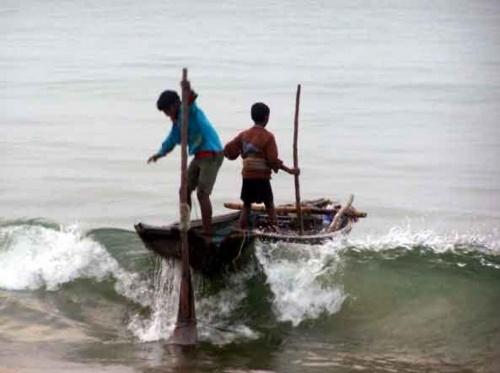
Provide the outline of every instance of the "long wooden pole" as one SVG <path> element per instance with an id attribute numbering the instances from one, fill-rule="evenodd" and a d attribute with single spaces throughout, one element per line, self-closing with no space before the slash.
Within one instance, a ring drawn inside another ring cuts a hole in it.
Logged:
<path id="1" fill-rule="evenodd" d="M 189 83 L 187 79 L 187 69 L 184 67 L 181 85 L 182 89 L 181 148 L 181 177 L 180 200 L 180 227 L 181 245 L 182 267 L 179 302 L 177 321 L 173 336 L 173 343 L 183 345 L 194 345 L 197 341 L 197 332 L 193 290 L 191 276 L 188 240 L 188 232 L 190 220 L 190 209 L 187 200 L 187 145 L 189 118 L 189 100 L 190 90 Z"/>
<path id="2" fill-rule="evenodd" d="M 295 108 L 294 129 L 293 150 L 293 154 L 294 168 L 298 169 L 298 121 L 300 101 L 301 86 L 300 83 L 297 87 L 296 99 Z M 299 223 L 299 234 L 302 235 L 304 230 L 303 224 L 303 220 L 301 204 L 300 195 L 300 190 L 299 175 L 294 175 L 295 187 L 296 207 Z"/>

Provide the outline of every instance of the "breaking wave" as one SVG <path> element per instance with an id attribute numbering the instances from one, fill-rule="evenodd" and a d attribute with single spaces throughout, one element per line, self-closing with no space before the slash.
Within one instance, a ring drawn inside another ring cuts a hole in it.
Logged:
<path id="1" fill-rule="evenodd" d="M 63 284 L 79 278 L 92 278 L 100 280 L 119 272 L 119 265 L 106 251 L 102 246 L 88 237 L 84 237 L 76 225 L 56 228 L 39 225 L 22 225 L 3 226 L 0 230 L 0 241 L 2 245 L 0 253 L 0 265 L 3 269 L 0 273 L 0 287 L 9 290 L 31 290 L 45 288 L 50 291 L 55 291 Z"/>
<path id="2" fill-rule="evenodd" d="M 295 327 L 306 319 L 313 319 L 324 313 L 333 314 L 339 311 L 347 295 L 343 288 L 342 283 L 338 281 L 336 274 L 341 268 L 342 262 L 338 254 L 338 250 L 327 245 L 313 247 L 306 245 L 294 245 L 279 243 L 267 245 L 258 242 L 256 253 L 260 263 L 266 276 L 267 282 L 273 294 L 273 309 L 279 321 L 290 321 Z"/>
<path id="3" fill-rule="evenodd" d="M 369 291 L 359 292 L 351 277 L 371 273 L 374 264 L 378 264 L 377 278 L 384 279 L 387 275 L 384 263 L 414 263 L 423 279 L 435 275 L 435 268 L 455 268 L 453 276 L 461 276 L 462 271 L 472 269 L 480 275 L 485 271 L 500 273 L 500 248 L 497 230 L 487 235 L 477 233 L 459 234 L 438 234 L 430 230 L 413 231 L 409 225 L 391 228 L 386 234 L 361 238 L 345 238 L 315 246 L 301 245 L 256 243 L 251 261 L 240 271 L 227 273 L 217 280 L 209 281 L 195 274 L 194 282 L 199 334 L 201 339 L 217 345 L 259 338 L 267 329 L 263 325 L 299 327 L 303 322 L 314 322 L 330 318 L 355 306 L 362 293 L 370 297 L 369 284 L 363 284 Z M 175 326 L 179 293 L 179 262 L 156 259 L 139 242 L 129 239 L 136 235 L 128 231 L 105 229 L 85 233 L 77 225 L 61 226 L 38 221 L 0 223 L 0 289 L 7 291 L 37 291 L 57 292 L 68 284 L 85 279 L 91 281 L 97 294 L 99 286 L 112 286 L 113 291 L 124 299 L 125 304 L 117 302 L 116 307 L 123 310 L 124 319 L 117 321 L 116 329 L 124 329 L 139 341 L 146 342 L 169 339 Z M 125 255 L 133 251 L 141 264 L 135 267 L 127 264 L 131 259 Z"/>

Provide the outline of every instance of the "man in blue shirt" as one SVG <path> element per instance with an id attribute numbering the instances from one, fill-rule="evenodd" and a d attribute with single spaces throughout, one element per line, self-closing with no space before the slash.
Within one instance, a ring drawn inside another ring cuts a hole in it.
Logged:
<path id="1" fill-rule="evenodd" d="M 204 113 L 197 105 L 195 101 L 197 97 L 196 93 L 191 90 L 189 102 L 188 147 L 189 155 L 195 155 L 188 167 L 188 202 L 191 207 L 191 194 L 196 188 L 201 211 L 203 226 L 205 234 L 211 234 L 212 207 L 210 197 L 220 167 L 223 161 L 223 146 L 215 129 Z M 176 91 L 166 90 L 160 96 L 157 102 L 157 108 L 172 120 L 171 130 L 158 151 L 148 159 L 147 163 L 155 162 L 160 158 L 166 156 L 181 141 L 181 101 Z"/>

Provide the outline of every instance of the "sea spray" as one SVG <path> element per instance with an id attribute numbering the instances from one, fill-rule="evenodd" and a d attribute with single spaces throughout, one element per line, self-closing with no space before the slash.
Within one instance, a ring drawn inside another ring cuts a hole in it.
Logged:
<path id="1" fill-rule="evenodd" d="M 11 290 L 32 290 L 44 287 L 48 290 L 56 290 L 63 284 L 79 278 L 93 278 L 99 281 L 118 271 L 119 267 L 117 262 L 106 251 L 100 244 L 87 237 L 84 237 L 76 225 L 54 229 L 40 225 L 21 224 L 1 227 L 0 234 L 2 245 L 0 252 L 0 265 L 2 269 L 0 273 L 0 288 Z"/>
<path id="2" fill-rule="evenodd" d="M 199 338 L 214 344 L 222 345 L 234 342 L 238 340 L 244 340 L 255 339 L 259 337 L 259 333 L 253 330 L 245 324 L 245 320 L 241 318 L 241 314 L 235 318 L 234 315 L 242 305 L 248 295 L 248 281 L 254 281 L 255 269 L 250 263 L 246 268 L 242 269 L 237 273 L 228 273 L 223 277 L 224 287 L 213 294 L 207 296 L 203 296 L 203 284 L 205 280 L 200 276 L 195 276 L 195 291 L 196 307 L 198 318 Z"/>
<path id="3" fill-rule="evenodd" d="M 337 281 L 337 273 L 340 269 L 340 262 L 336 251 L 330 246 L 317 246 L 277 243 L 271 244 L 257 243 L 256 248 L 257 257 L 266 275 L 268 284 L 273 294 L 273 308 L 279 321 L 290 321 L 295 327 L 306 319 L 313 319 L 324 313 L 333 314 L 339 311 L 347 295 L 344 293 L 342 283 Z"/>
<path id="4" fill-rule="evenodd" d="M 101 242 L 95 240 L 94 236 L 84 233 L 77 224 L 66 226 L 34 221 L 7 223 L 0 227 L 0 288 L 7 290 L 32 290 L 43 289 L 53 292 L 57 291 L 64 285 L 79 279 L 89 279 L 97 281 L 114 280 L 114 290 L 119 294 L 148 310 L 147 317 L 143 313 L 133 315 L 128 323 L 128 330 L 142 342 L 169 339 L 175 325 L 178 304 L 180 271 L 178 261 L 156 258 L 152 277 L 148 272 L 133 272 L 125 270 Z M 196 297 L 196 305 L 200 338 L 216 344 L 225 344 L 240 338 L 255 338 L 257 334 L 241 322 L 232 320 L 232 314 L 246 294 L 245 281 L 251 274 L 242 270 L 241 274 L 228 276 L 224 287 L 209 295 L 202 294 L 204 280 L 197 274 L 193 275 Z"/>
<path id="5" fill-rule="evenodd" d="M 399 270 L 416 261 L 419 270 L 426 274 L 417 282 L 419 287 L 430 286 L 426 281 L 436 273 L 429 274 L 428 268 L 450 268 L 454 276 L 482 274 L 494 278 L 500 267 L 498 244 L 498 234 L 481 235 L 470 232 L 438 234 L 430 230 L 414 230 L 405 225 L 393 227 L 384 234 L 360 238 L 352 237 L 328 242 L 323 245 L 257 244 L 253 264 L 234 272 L 230 271 L 214 283 L 193 272 L 199 335 L 201 340 L 218 345 L 254 339 L 267 332 L 274 321 L 287 322 L 292 326 L 321 317 L 346 318 L 353 313 L 364 318 L 364 304 L 374 306 L 392 285 L 390 267 Z M 140 257 L 146 259 L 151 256 L 141 245 L 121 243 L 126 240 L 101 240 L 98 235 L 84 233 L 76 226 L 58 226 L 29 221 L 0 225 L 0 288 L 11 290 L 45 290 L 55 292 L 66 284 L 81 279 L 90 279 L 95 287 L 102 286 L 95 281 L 105 280 L 114 285 L 114 291 L 125 298 L 118 299 L 116 315 L 133 314 L 124 325 L 118 316 L 116 328 L 129 331 L 137 342 L 168 340 L 176 320 L 178 303 L 178 266 L 175 261 L 169 263 L 162 259 L 157 258 L 153 267 L 144 259 L 145 266 L 127 266 L 120 253 L 137 251 Z M 403 295 L 416 289 L 403 287 L 398 293 Z M 122 236 L 131 232 L 113 231 L 107 234 Z M 108 242 L 120 242 L 120 248 L 108 246 Z M 374 269 L 381 272 L 380 277 L 371 277 Z M 122 301 L 136 304 L 127 308 Z M 405 270 L 403 280 L 412 272 Z M 403 286 L 404 282 L 398 277 L 397 283 Z M 255 314 L 264 316 L 255 321 Z M 348 298 L 356 301 L 346 303 Z M 347 312 L 338 313 L 341 308 Z M 380 280 L 380 286 L 374 286 Z"/>
<path id="6" fill-rule="evenodd" d="M 82 232 L 78 225 L 56 226 L 30 221 L 30 222 L 11 224 L 0 226 L 0 288 L 8 290 L 28 290 L 45 289 L 49 291 L 56 291 L 64 284 L 83 278 L 101 281 L 110 278 L 115 279 L 115 291 L 133 301 L 145 306 L 151 303 L 147 293 L 148 284 L 139 274 L 126 271 L 119 264 L 108 252 L 104 246 Z"/>
<path id="7" fill-rule="evenodd" d="M 472 228 L 465 232 L 460 232 L 452 231 L 439 233 L 431 229 L 413 229 L 410 222 L 391 227 L 386 234 L 368 235 L 364 237 L 354 239 L 349 237 L 346 243 L 348 248 L 353 248 L 357 250 L 382 251 L 395 248 L 411 250 L 417 247 L 425 247 L 436 253 L 441 253 L 449 251 L 477 251 L 490 254 L 500 254 L 500 230 L 494 229 L 487 233 L 483 232 L 477 232 Z"/>
<path id="8" fill-rule="evenodd" d="M 195 304 L 198 332 L 200 340 L 219 345 L 230 343 L 238 339 L 256 339 L 259 335 L 239 320 L 233 320 L 233 313 L 246 296 L 246 280 L 253 275 L 253 272 L 244 270 L 240 273 L 227 276 L 224 280 L 222 288 L 218 288 L 210 294 L 204 294 L 204 288 L 216 286 L 206 279 L 194 272 L 192 277 L 195 296 Z M 153 276 L 152 302 L 149 306 L 149 315 L 135 314 L 127 326 L 131 333 L 142 342 L 148 342 L 162 340 L 168 340 L 172 335 L 176 323 L 179 299 L 180 271 L 180 261 L 173 259 L 167 260 L 158 258 Z"/>
<path id="9" fill-rule="evenodd" d="M 179 297 L 180 269 L 180 262 L 173 259 L 165 260 L 158 257 L 155 262 L 155 269 L 153 273 L 153 279 L 152 300 L 150 306 L 150 315 L 144 318 L 139 315 L 135 315 L 131 320 L 128 326 L 129 330 L 138 338 L 143 342 L 147 342 L 170 338 L 174 329 L 177 316 Z"/>

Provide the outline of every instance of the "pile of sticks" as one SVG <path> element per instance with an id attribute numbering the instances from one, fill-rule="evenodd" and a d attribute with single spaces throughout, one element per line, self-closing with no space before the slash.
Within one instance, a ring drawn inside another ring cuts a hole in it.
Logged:
<path id="1" fill-rule="evenodd" d="M 301 202 L 301 210 L 303 214 L 329 214 L 336 213 L 343 207 L 338 203 L 325 198 L 319 198 L 321 199 L 310 200 Z M 290 203 L 286 204 L 282 204 L 275 207 L 276 212 L 278 215 L 297 214 L 297 209 L 295 203 Z M 356 219 L 360 218 L 364 218 L 368 215 L 364 212 L 356 210 L 353 206 L 349 206 L 344 212 L 345 216 Z M 243 203 L 232 203 L 228 202 L 223 204 L 227 209 L 238 210 L 243 210 Z M 264 204 L 252 204 L 251 209 L 254 212 L 265 212 L 266 210 Z"/>

